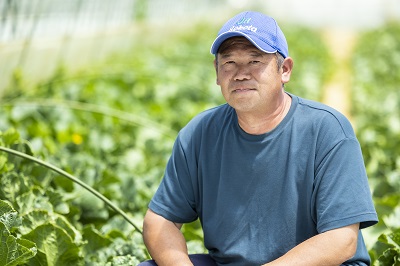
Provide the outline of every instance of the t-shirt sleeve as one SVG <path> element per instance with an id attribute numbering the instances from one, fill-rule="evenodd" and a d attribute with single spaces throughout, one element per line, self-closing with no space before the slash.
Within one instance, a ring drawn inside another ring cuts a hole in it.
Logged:
<path id="1" fill-rule="evenodd" d="M 354 138 L 346 138 L 339 142 L 330 150 L 326 153 L 317 166 L 316 171 L 313 201 L 315 205 L 315 218 L 318 232 L 322 232 L 356 223 L 360 223 L 360 229 L 376 224 L 378 220 L 376 212 L 373 203 L 360 147 L 358 141 Z"/>
<path id="2" fill-rule="evenodd" d="M 197 219 L 198 216 L 196 212 L 194 196 L 194 189 L 192 180 L 193 176 L 196 172 L 190 166 L 188 162 L 189 158 L 188 159 L 182 146 L 180 137 L 178 136 L 173 148 L 172 154 L 168 162 L 164 176 L 158 189 L 149 204 L 149 207 L 152 211 L 173 222 L 182 223 L 192 222 Z"/>

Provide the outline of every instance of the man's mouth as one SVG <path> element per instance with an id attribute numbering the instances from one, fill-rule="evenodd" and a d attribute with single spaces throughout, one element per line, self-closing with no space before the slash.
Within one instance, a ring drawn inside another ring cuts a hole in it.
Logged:
<path id="1" fill-rule="evenodd" d="M 256 89 L 248 88 L 238 88 L 240 89 L 235 89 L 231 92 L 238 93 L 251 91 Z"/>

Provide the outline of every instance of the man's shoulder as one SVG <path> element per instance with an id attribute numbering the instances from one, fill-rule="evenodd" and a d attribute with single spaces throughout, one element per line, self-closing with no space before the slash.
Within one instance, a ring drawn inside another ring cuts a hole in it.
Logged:
<path id="1" fill-rule="evenodd" d="M 206 140 L 212 140 L 221 134 L 221 132 L 231 125 L 233 119 L 232 118 L 234 115 L 234 109 L 227 104 L 221 105 L 204 111 L 195 116 L 186 126 L 181 129 L 178 135 L 178 141 L 184 146 L 196 144 L 194 145 L 196 146 Z"/>
<path id="2" fill-rule="evenodd" d="M 234 110 L 232 107 L 225 103 L 225 104 L 220 105 L 206 110 L 196 115 L 192 120 L 197 121 L 197 120 L 202 121 L 207 121 L 207 120 L 212 118 L 216 119 L 223 118 L 228 114 Z"/>
<path id="3" fill-rule="evenodd" d="M 311 111 L 314 110 L 318 113 L 319 112 L 326 113 L 327 115 L 338 116 L 343 116 L 339 111 L 323 103 L 308 99 L 300 97 L 297 98 L 299 99 L 298 101 L 300 106 L 304 108 L 308 108 L 310 112 Z"/>
<path id="4" fill-rule="evenodd" d="M 337 110 L 325 104 L 315 101 L 299 97 L 298 98 L 298 102 L 299 108 L 303 113 L 305 117 L 308 117 L 307 120 L 312 123 L 320 126 L 326 129 L 333 128 L 341 128 L 344 134 L 348 137 L 353 136 L 354 134 L 353 128 L 348 118 L 343 114 Z"/>

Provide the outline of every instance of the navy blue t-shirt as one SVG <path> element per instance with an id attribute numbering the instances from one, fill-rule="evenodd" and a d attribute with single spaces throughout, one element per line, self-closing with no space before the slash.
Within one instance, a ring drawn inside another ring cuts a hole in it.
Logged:
<path id="1" fill-rule="evenodd" d="M 238 265 L 260 265 L 276 259 L 303 241 L 319 233 L 360 222 L 360 229 L 373 225 L 377 222 L 377 215 L 372 201 L 360 147 L 349 121 L 338 112 L 322 104 L 300 98 L 290 94 L 292 102 L 289 112 L 283 120 L 274 130 L 262 135 L 250 135 L 240 128 L 235 110 L 227 104 L 206 111 L 198 115 L 181 130 L 176 141 L 161 184 L 149 205 L 151 210 L 169 220 L 178 223 L 185 223 L 200 219 L 203 228 L 205 245 L 213 259 L 219 264 Z M 369 258 L 360 230 L 357 253 L 346 265 L 369 265 Z"/>

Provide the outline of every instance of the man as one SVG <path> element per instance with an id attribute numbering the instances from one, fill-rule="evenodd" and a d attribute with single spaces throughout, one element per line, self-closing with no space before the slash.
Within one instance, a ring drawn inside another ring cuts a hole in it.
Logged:
<path id="1" fill-rule="evenodd" d="M 160 187 L 149 204 L 149 209 L 144 220 L 144 241 L 154 261 L 147 265 L 265 265 L 369 265 L 370 261 L 360 230 L 377 223 L 377 216 L 371 198 L 360 147 L 349 121 L 338 112 L 322 104 L 306 100 L 284 91 L 284 84 L 289 82 L 294 62 L 289 56 L 286 39 L 274 19 L 257 12 L 243 12 L 230 19 L 221 29 L 211 48 L 211 53 L 215 55 L 215 66 L 218 84 L 227 104 L 205 111 L 194 118 L 178 135 Z M 204 243 L 210 254 L 189 257 L 185 240 L 180 231 L 182 224 L 198 219 L 201 221 L 204 233 Z"/>

